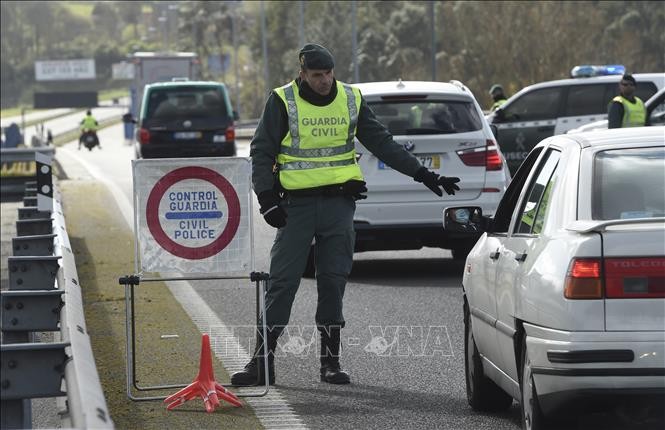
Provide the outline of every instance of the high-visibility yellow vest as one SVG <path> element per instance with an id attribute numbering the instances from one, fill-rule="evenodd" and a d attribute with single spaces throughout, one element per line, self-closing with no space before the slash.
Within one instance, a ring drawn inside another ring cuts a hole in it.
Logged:
<path id="1" fill-rule="evenodd" d="M 635 102 L 631 102 L 622 96 L 617 96 L 612 100 L 623 104 L 624 112 L 622 122 L 622 127 L 631 127 L 644 126 L 646 121 L 646 110 L 643 101 L 639 98 L 635 96 Z"/>
<path id="2" fill-rule="evenodd" d="M 493 112 L 506 103 L 507 99 L 500 99 L 493 103 L 493 104 L 490 109 L 490 112 Z"/>
<path id="3" fill-rule="evenodd" d="M 85 116 L 81 123 L 81 130 L 89 130 L 96 131 L 97 127 L 97 122 L 94 117 L 90 116 Z"/>
<path id="4" fill-rule="evenodd" d="M 281 143 L 280 152 L 277 157 L 280 183 L 285 190 L 305 189 L 344 183 L 352 179 L 363 180 L 361 169 L 357 163 L 354 142 L 361 99 L 360 91 L 346 84 L 337 81 L 337 97 L 327 106 L 316 106 L 300 98 L 298 85 L 294 81 L 274 90 L 286 106 L 288 117 L 289 131 Z"/>

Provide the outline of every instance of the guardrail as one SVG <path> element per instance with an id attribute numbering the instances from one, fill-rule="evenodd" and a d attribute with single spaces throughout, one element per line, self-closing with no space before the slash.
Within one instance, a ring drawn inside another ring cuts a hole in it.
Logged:
<path id="1" fill-rule="evenodd" d="M 32 428 L 30 399 L 48 397 L 66 397 L 65 409 L 58 412 L 63 428 L 98 429 L 114 428 L 99 379 L 85 322 L 81 290 L 63 213 L 60 194 L 56 184 L 28 183 L 23 201 L 25 207 L 19 208 L 16 226 L 17 237 L 12 239 L 13 256 L 8 256 L 9 289 L 0 293 L 0 300 L 3 311 L 1 320 L 2 340 L 0 347 L 2 367 L 0 398 L 2 405 L 2 428 Z M 52 189 L 53 205 L 51 212 L 37 209 L 37 189 L 48 195 Z M 35 332 L 54 332 L 57 341 L 50 343 L 33 342 Z"/>

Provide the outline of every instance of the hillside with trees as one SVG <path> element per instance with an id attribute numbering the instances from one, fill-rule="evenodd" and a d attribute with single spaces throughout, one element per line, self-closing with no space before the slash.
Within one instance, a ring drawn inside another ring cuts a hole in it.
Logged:
<path id="1" fill-rule="evenodd" d="M 2 1 L 1 6 L 1 99 L 3 107 L 31 103 L 33 91 L 54 91 L 74 86 L 76 90 L 97 90 L 128 87 L 128 82 L 111 80 L 111 65 L 126 59 L 134 51 L 167 50 L 194 51 L 201 55 L 203 78 L 223 81 L 228 84 L 242 117 L 249 118 L 259 115 L 269 89 L 283 84 L 296 76 L 298 66 L 296 56 L 302 40 L 317 42 L 328 46 L 336 57 L 336 77 L 347 82 L 354 82 L 352 53 L 353 2 L 321 1 L 301 3 L 297 1 L 243 2 L 190 1 L 186 2 L 150 1 L 32 1 L 14 2 Z M 579 64 L 624 64 L 629 72 L 661 72 L 665 70 L 665 7 L 661 2 L 545 1 L 530 2 L 452 1 L 435 2 L 355 1 L 359 81 L 432 79 L 432 55 L 436 58 L 436 81 L 456 79 L 468 85 L 483 105 L 489 105 L 488 89 L 492 83 L 502 83 L 509 95 L 534 82 L 567 77 L 572 67 Z M 88 81 L 49 83 L 35 83 L 34 61 L 76 59 L 95 58 L 97 79 Z M 265 73 L 261 8 L 264 17 L 268 67 Z M 215 57 L 220 58 L 221 69 L 208 62 Z M 434 20 L 434 53 L 432 47 L 432 16 Z"/>

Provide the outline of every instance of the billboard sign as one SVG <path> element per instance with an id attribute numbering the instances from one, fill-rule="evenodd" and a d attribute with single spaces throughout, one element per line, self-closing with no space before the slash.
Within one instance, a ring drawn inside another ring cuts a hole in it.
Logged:
<path id="1" fill-rule="evenodd" d="M 94 59 L 77 59 L 74 60 L 35 61 L 35 76 L 37 81 L 79 80 L 82 79 L 96 79 L 95 63 Z"/>

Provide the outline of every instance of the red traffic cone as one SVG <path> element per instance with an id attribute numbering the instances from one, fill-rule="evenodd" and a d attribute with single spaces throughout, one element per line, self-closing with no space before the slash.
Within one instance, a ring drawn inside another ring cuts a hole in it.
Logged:
<path id="1" fill-rule="evenodd" d="M 220 399 L 221 399 L 237 407 L 243 406 L 237 396 L 219 384 L 215 381 L 212 363 L 209 335 L 203 333 L 202 342 L 199 373 L 194 381 L 186 387 L 167 397 L 164 401 L 167 405 L 167 410 L 171 410 L 197 397 L 202 397 L 207 412 L 210 413 L 214 411 L 216 407 L 220 405 Z"/>

